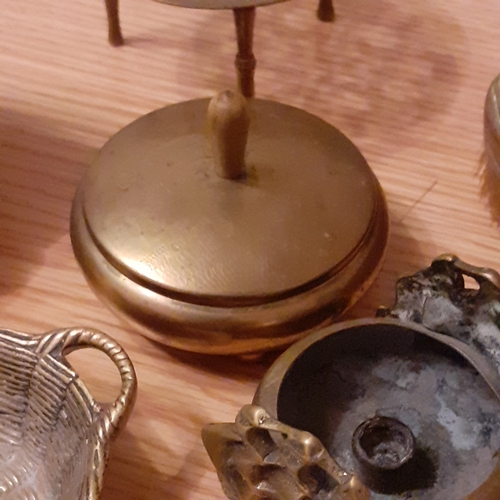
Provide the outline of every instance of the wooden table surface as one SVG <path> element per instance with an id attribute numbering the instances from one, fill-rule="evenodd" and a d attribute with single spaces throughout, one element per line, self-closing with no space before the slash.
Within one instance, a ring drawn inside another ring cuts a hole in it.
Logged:
<path id="1" fill-rule="evenodd" d="M 255 365 L 237 360 L 180 355 L 157 346 L 121 324 L 92 294 L 73 257 L 68 230 L 71 201 L 76 187 L 94 155 L 110 136 L 139 116 L 170 103 L 212 95 L 218 90 L 234 87 L 235 36 L 231 11 L 196 11 L 163 5 L 147 0 L 122 0 L 122 23 L 127 45 L 115 49 L 107 45 L 104 5 L 96 0 L 3 0 L 0 31 L 0 322 L 7 328 L 40 333 L 60 326 L 85 325 L 96 327 L 112 335 L 126 348 L 136 366 L 140 385 L 137 405 L 128 426 L 114 445 L 101 500 L 222 499 L 223 494 L 200 439 L 201 426 L 212 421 L 232 421 L 241 405 L 250 402 L 257 384 L 270 362 L 267 357 Z M 491 79 L 500 71 L 500 2 L 496 0 L 336 0 L 338 19 L 333 25 L 316 21 L 314 1 L 296 0 L 258 9 L 255 39 L 257 95 L 304 108 L 337 126 L 359 146 L 379 178 L 387 196 L 392 223 L 387 259 L 378 280 L 349 315 L 355 317 L 370 316 L 379 304 L 391 305 L 396 277 L 427 266 L 436 255 L 451 251 L 473 264 L 500 268 L 498 213 L 500 202 L 495 206 L 495 185 L 482 170 L 482 118 L 484 97 Z M 118 381 L 113 365 L 97 352 L 71 355 L 80 374 L 97 399 L 108 401 L 117 393 Z"/>

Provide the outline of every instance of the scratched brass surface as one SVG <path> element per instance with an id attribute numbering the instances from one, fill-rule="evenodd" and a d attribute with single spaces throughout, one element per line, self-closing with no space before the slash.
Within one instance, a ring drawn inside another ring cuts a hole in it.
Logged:
<path id="1" fill-rule="evenodd" d="M 85 178 L 82 188 L 82 205 L 86 222 L 96 242 L 127 275 L 136 276 L 171 293 L 205 297 L 205 302 L 261 303 L 290 294 L 299 287 L 311 287 L 326 274 L 334 273 L 362 243 L 371 228 L 376 212 L 382 210 L 378 184 L 362 155 L 348 139 L 327 123 L 296 108 L 257 99 L 250 102 L 250 128 L 246 150 L 247 175 L 241 180 L 224 179 L 218 175 L 205 133 L 205 123 L 209 99 L 202 99 L 170 106 L 150 114 L 122 130 L 104 146 Z"/>

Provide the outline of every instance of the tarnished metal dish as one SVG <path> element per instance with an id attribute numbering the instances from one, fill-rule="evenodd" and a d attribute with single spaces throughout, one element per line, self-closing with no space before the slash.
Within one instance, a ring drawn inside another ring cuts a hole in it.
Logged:
<path id="1" fill-rule="evenodd" d="M 245 101 L 241 96 L 227 91 L 213 100 L 201 99 L 171 106 L 144 116 L 118 133 L 105 145 L 79 188 L 73 204 L 71 235 L 75 253 L 90 284 L 111 307 L 150 338 L 179 349 L 216 354 L 252 353 L 290 344 L 313 328 L 341 314 L 360 297 L 378 272 L 387 242 L 388 229 L 387 208 L 379 183 L 358 149 L 339 131 L 322 120 L 299 109 L 266 100 Z"/>
<path id="2" fill-rule="evenodd" d="M 4 500 L 97 500 L 101 489 L 110 440 L 115 437 L 125 423 L 134 403 L 137 383 L 133 367 L 128 357 L 119 345 L 105 334 L 92 330 L 76 328 L 53 331 L 44 335 L 31 335 L 0 329 L 0 497 Z M 65 354 L 75 350 L 90 347 L 95 348 L 107 354 L 119 369 L 122 382 L 121 392 L 114 404 L 105 409 L 95 401 L 65 359 Z"/>
<path id="3" fill-rule="evenodd" d="M 211 424 L 203 429 L 204 443 L 217 470 L 227 496 L 233 500 L 278 498 L 282 500 L 313 499 L 387 500 L 406 499 L 431 500 L 498 500 L 500 489 L 500 278 L 494 271 L 469 266 L 450 255 L 435 261 L 430 268 L 398 282 L 396 306 L 389 310 L 381 310 L 379 318 L 344 322 L 319 331 L 300 341 L 283 354 L 266 374 L 257 391 L 253 403 L 240 411 L 235 424 Z M 462 275 L 476 278 L 479 289 L 467 289 Z"/>

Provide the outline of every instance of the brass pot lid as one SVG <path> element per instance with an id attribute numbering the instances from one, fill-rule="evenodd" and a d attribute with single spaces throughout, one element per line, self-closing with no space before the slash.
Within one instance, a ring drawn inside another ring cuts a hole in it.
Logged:
<path id="1" fill-rule="evenodd" d="M 106 290 L 116 273 L 152 294 L 170 298 L 185 305 L 232 310 L 264 307 L 322 289 L 358 258 L 357 271 L 368 266 L 361 280 L 364 285 L 378 267 L 387 239 L 387 217 L 385 204 L 378 182 L 358 149 L 339 131 L 319 118 L 294 107 L 259 99 L 247 103 L 237 94 L 223 92 L 213 100 L 207 116 L 210 100 L 200 99 L 169 106 L 142 117 L 116 134 L 103 148 L 82 183 L 75 199 L 72 226 L 72 237 L 76 254 L 88 276 L 95 272 L 97 253 L 106 260 L 109 276 L 98 287 Z M 305 316 L 315 308 L 312 303 L 300 315 Z M 217 329 L 217 315 L 208 318 Z M 359 283 L 349 294 L 353 297 L 360 287 Z"/>
<path id="2" fill-rule="evenodd" d="M 425 500 L 497 500 L 500 488 L 500 277 L 494 271 L 470 266 L 451 256 L 442 256 L 429 268 L 399 281 L 396 306 L 380 312 L 382 317 L 344 322 L 316 332 L 294 345 L 279 358 L 265 375 L 251 405 L 243 407 L 234 424 L 212 424 L 204 428 L 203 437 L 208 452 L 217 469 L 227 495 L 234 499 L 278 498 L 286 500 L 333 498 L 347 500 L 394 500 L 403 498 Z M 464 274 L 477 279 L 480 289 L 468 289 L 464 284 Z"/>

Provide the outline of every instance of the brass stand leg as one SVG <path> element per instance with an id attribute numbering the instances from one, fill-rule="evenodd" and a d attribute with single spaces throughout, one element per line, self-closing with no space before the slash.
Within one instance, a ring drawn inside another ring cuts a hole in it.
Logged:
<path id="1" fill-rule="evenodd" d="M 124 41 L 122 35 L 120 25 L 118 7 L 118 0 L 105 0 L 108 22 L 108 37 L 109 43 L 113 46 L 118 46 L 123 45 Z"/>
<path id="2" fill-rule="evenodd" d="M 317 16 L 319 20 L 326 22 L 330 22 L 334 21 L 335 17 L 335 13 L 333 4 L 333 0 L 319 0 L 317 12 Z"/>
<path id="3" fill-rule="evenodd" d="M 254 93 L 254 73 L 256 64 L 256 60 L 253 54 L 253 34 L 256 11 L 256 7 L 248 7 L 246 8 L 239 8 L 233 9 L 236 28 L 238 51 L 235 62 L 238 75 L 238 84 L 240 92 L 246 97 L 253 97 Z"/>

